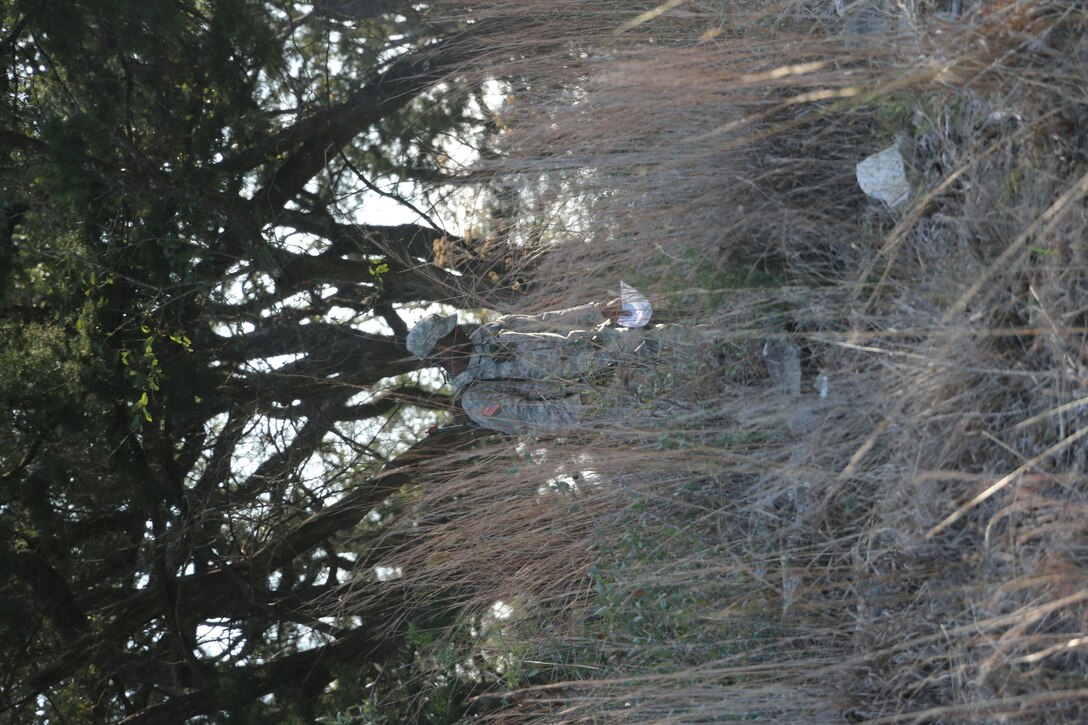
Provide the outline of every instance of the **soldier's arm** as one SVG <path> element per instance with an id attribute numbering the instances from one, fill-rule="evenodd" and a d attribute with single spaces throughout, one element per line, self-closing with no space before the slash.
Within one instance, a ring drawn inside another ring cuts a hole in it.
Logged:
<path id="1" fill-rule="evenodd" d="M 546 399 L 537 399 L 511 390 L 509 384 L 497 385 L 486 383 L 477 383 L 463 393 L 460 400 L 462 408 L 469 417 L 480 426 L 512 435 L 545 433 L 570 427 L 583 417 L 584 407 L 577 396 Z"/>
<path id="2" fill-rule="evenodd" d="M 609 318 L 609 306 L 601 303 L 591 303 L 585 305 L 533 315 L 506 315 L 495 321 L 505 329 L 522 332 L 559 332 L 577 329 L 585 329 L 595 327 Z"/>

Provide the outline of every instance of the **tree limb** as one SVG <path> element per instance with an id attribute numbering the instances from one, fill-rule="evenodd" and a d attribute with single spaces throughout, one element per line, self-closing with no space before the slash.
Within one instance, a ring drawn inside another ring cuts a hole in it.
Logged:
<path id="1" fill-rule="evenodd" d="M 40 602 L 64 641 L 70 644 L 87 631 L 89 624 L 78 603 L 64 579 L 41 555 L 31 551 L 22 551 L 9 553 L 6 559 L 13 574 L 26 582 Z"/>
<path id="2" fill-rule="evenodd" d="M 450 435 L 430 436 L 421 440 L 375 475 L 358 485 L 334 504 L 311 515 L 278 540 L 264 547 L 253 555 L 253 564 L 271 571 L 311 549 L 330 535 L 353 526 L 361 520 L 364 516 L 424 470 L 427 462 L 488 433 L 480 431 L 464 430 Z"/>
<path id="3" fill-rule="evenodd" d="M 480 37 L 492 29 L 482 22 L 461 33 L 426 48 L 404 55 L 341 103 L 313 115 L 271 136 L 266 142 L 224 160 L 219 166 L 227 171 L 251 169 L 280 154 L 287 152 L 284 162 L 271 172 L 266 182 L 253 196 L 251 201 L 257 218 L 270 221 L 278 217 L 285 206 L 327 163 L 329 159 L 358 135 L 382 119 L 402 109 L 421 93 L 434 85 L 455 68 L 483 52 L 485 46 Z"/>
<path id="4" fill-rule="evenodd" d="M 336 222 L 331 216 L 323 212 L 298 212 L 286 211 L 282 223 L 299 231 L 318 236 L 331 241 L 336 254 L 355 252 L 361 254 L 395 254 L 418 259 L 433 260 L 433 242 L 443 236 L 456 240 L 456 236 L 420 224 L 380 225 L 346 224 Z"/>

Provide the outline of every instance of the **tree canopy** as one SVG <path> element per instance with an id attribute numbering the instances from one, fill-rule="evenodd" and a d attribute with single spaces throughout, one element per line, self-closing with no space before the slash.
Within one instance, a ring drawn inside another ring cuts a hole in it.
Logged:
<path id="1" fill-rule="evenodd" d="M 247 0 L 89 0 L 73 3 L 14 1 L 3 11 L 0 200 L 0 655 L 0 710 L 11 720 L 169 722 L 224 713 L 261 722 L 290 713 L 311 718 L 318 698 L 346 666 L 361 683 L 369 667 L 405 656 L 404 621 L 428 615 L 391 600 L 379 610 L 337 620 L 321 605 L 348 571 L 380 562 L 381 549 L 367 545 L 373 511 L 413 477 L 410 464 L 435 443 L 426 439 L 404 455 L 395 423 L 404 410 L 439 421 L 449 405 L 403 348 L 405 305 L 436 302 L 468 305 L 469 293 L 494 288 L 495 268 L 398 191 L 441 186 L 452 138 L 468 143 L 483 130 L 484 92 L 456 76 L 496 26 L 436 17 L 421 4 L 394 0 L 318 0 L 306 3 Z M 368 209 L 383 193 L 410 209 L 413 222 L 382 224 Z M 435 246 L 465 251 L 435 260 Z"/>

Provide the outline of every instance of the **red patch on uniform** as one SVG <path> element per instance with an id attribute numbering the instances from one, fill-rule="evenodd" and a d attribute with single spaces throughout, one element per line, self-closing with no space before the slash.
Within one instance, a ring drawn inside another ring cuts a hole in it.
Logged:
<path id="1" fill-rule="evenodd" d="M 490 417 L 495 415 L 501 407 L 500 404 L 492 402 L 487 405 L 481 412 L 482 415 L 486 417 Z"/>

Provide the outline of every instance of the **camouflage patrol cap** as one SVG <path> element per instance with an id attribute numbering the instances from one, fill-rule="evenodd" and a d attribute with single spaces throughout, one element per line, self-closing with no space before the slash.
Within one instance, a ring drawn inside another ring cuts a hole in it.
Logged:
<path id="1" fill-rule="evenodd" d="M 409 352 L 420 359 L 424 359 L 430 354 L 438 340 L 452 332 L 458 323 L 456 314 L 445 316 L 437 314 L 432 314 L 420 321 L 408 334 L 406 340 L 406 346 Z"/>

